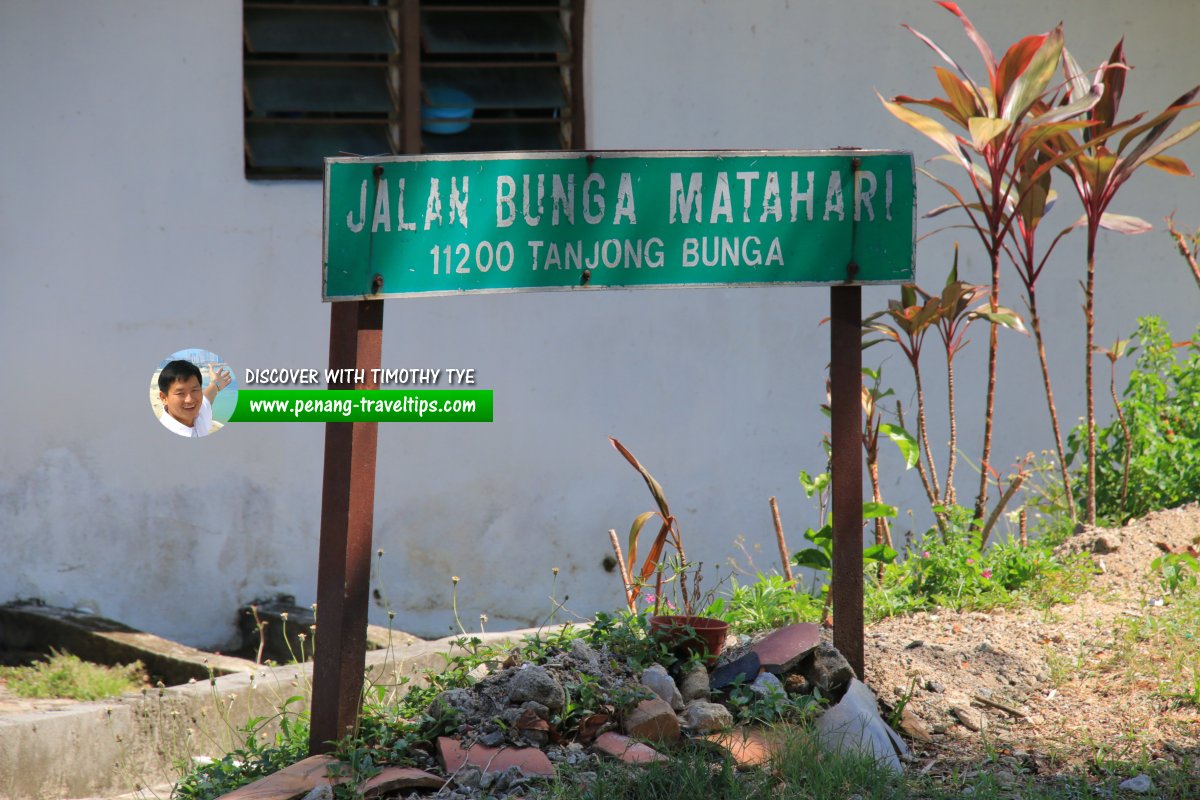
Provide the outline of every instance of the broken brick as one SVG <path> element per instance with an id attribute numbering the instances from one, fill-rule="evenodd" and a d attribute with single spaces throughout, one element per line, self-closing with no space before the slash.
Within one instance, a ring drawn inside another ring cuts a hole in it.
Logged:
<path id="1" fill-rule="evenodd" d="M 600 735 L 593 744 L 596 750 L 629 764 L 667 761 L 666 757 L 647 745 L 612 731 Z"/>
<path id="2" fill-rule="evenodd" d="M 437 741 L 437 755 L 442 768 L 449 773 L 455 772 L 465 766 L 474 766 L 486 773 L 499 773 L 517 765 L 526 776 L 554 776 L 553 766 L 543 751 L 535 747 L 516 748 L 508 747 L 492 748 L 478 743 L 464 749 L 459 741 L 448 737 L 439 737 Z"/>

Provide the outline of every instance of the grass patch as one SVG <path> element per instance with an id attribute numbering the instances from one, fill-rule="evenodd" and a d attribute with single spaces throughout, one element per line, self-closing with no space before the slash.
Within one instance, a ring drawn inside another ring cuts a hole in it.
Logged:
<path id="1" fill-rule="evenodd" d="M 1111 654 L 1102 667 L 1104 671 L 1119 674 L 1126 685 L 1153 683 L 1158 695 L 1173 705 L 1200 708 L 1200 589 L 1191 587 L 1170 597 L 1170 602 L 1159 609 L 1149 609 L 1140 617 L 1122 620 L 1115 633 Z"/>
<path id="2" fill-rule="evenodd" d="M 28 666 L 0 668 L 0 677 L 5 680 L 10 691 L 23 698 L 64 698 L 80 700 L 95 700 L 113 697 L 139 689 L 145 682 L 144 668 L 140 661 L 127 665 L 110 667 L 84 661 L 74 655 L 52 649 L 50 659 Z"/>

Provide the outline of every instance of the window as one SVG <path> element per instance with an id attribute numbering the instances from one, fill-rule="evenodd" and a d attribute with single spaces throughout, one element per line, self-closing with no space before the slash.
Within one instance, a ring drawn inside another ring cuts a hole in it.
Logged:
<path id="1" fill-rule="evenodd" d="M 325 156 L 584 148 L 582 89 L 582 25 L 584 0 L 522 0 L 518 3 L 479 0 L 243 0 L 244 166 L 248 177 L 321 177 Z"/>

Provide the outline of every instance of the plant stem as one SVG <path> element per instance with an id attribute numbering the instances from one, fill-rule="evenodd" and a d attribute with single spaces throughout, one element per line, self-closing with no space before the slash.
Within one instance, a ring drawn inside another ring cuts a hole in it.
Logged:
<path id="1" fill-rule="evenodd" d="M 1110 391 L 1119 422 L 1122 429 L 1125 441 L 1125 453 L 1120 505 L 1122 516 L 1125 512 L 1132 448 L 1132 438 L 1120 403 L 1115 388 L 1115 358 L 1111 364 Z"/>
<path id="2" fill-rule="evenodd" d="M 1096 515 L 1096 461 L 1093 362 L 1094 332 L 1095 258 L 1095 247 L 1099 226 L 1099 215 L 1090 215 L 1088 220 L 1087 269 L 1085 292 L 1085 316 L 1086 330 L 1085 373 L 1087 446 L 1087 493 L 1084 522 L 1094 526 Z"/>
<path id="3" fill-rule="evenodd" d="M 975 506 L 975 519 L 982 519 L 987 505 L 989 483 L 988 478 L 994 414 L 998 351 L 998 333 L 996 325 L 990 325 L 989 341 L 988 378 L 985 412 L 985 427 L 982 456 L 980 464 L 981 482 Z M 991 238 L 992 244 L 990 251 L 992 274 L 992 280 L 989 298 L 992 310 L 999 306 L 999 273 L 1001 240 L 997 229 L 998 225 L 994 224 Z M 998 187 L 998 181 L 993 187 L 994 193 Z"/>
<path id="4" fill-rule="evenodd" d="M 892 541 L 889 527 L 885 517 L 880 516 L 875 518 L 875 538 L 876 544 L 884 544 L 888 547 L 892 548 Z M 876 503 L 882 503 L 877 460 L 870 460 L 867 465 L 872 487 L 873 499 Z M 884 562 L 880 561 L 877 570 L 877 577 L 879 581 L 883 581 L 884 571 Z"/>
<path id="5" fill-rule="evenodd" d="M 938 505 L 938 499 L 931 486 L 927 472 L 923 462 L 918 458 L 916 462 L 916 466 L 924 489 L 932 507 Z M 901 403 L 898 399 L 896 405 L 897 420 L 902 428 L 906 428 Z M 944 521 L 941 516 L 935 514 L 935 519 L 940 530 L 944 537 L 946 531 Z"/>
<path id="6" fill-rule="evenodd" d="M 985 546 L 989 536 L 1000 515 L 1013 496 L 1023 483 L 1027 475 L 1023 470 L 1013 477 L 1008 487 L 999 500 L 996 507 L 989 516 L 982 530 L 980 547 L 981 552 Z"/>
<path id="7" fill-rule="evenodd" d="M 1048 364 L 1036 301 L 1036 294 L 1031 284 L 1027 289 L 1031 321 L 1034 334 L 1053 431 L 1063 485 L 1072 523 L 1076 522 L 1077 518 L 1071 483 L 1051 383 Z"/>
<path id="8" fill-rule="evenodd" d="M 1167 218 L 1168 231 L 1172 238 L 1175 240 L 1180 253 L 1190 266 L 1197 284 L 1200 289 L 1200 263 L 1198 263 L 1196 251 L 1190 249 L 1184 235 L 1174 228 L 1173 215 Z"/>
<path id="9" fill-rule="evenodd" d="M 924 394 L 919 368 L 914 363 L 914 371 L 918 405 L 918 433 L 925 453 L 929 468 L 929 480 L 932 485 L 931 502 L 935 505 L 939 504 L 939 498 L 942 493 L 937 477 L 937 472 L 931 448 L 928 440 L 925 409 Z"/>
<path id="10" fill-rule="evenodd" d="M 945 486 L 944 505 L 950 506 L 956 502 L 956 498 L 953 480 L 956 460 L 956 442 L 957 436 L 956 425 L 953 357 L 951 351 L 947 350 L 947 380 L 949 427 L 950 434 L 948 464 Z"/>

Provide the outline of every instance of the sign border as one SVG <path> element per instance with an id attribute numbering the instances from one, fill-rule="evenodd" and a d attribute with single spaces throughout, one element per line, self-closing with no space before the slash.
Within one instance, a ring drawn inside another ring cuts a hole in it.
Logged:
<path id="1" fill-rule="evenodd" d="M 707 288 L 744 288 L 811 286 L 821 287 L 840 286 L 903 285 L 906 281 L 886 280 L 851 280 L 835 283 L 824 281 L 789 281 L 696 283 L 610 286 L 606 285 L 585 285 L 443 290 L 415 292 L 386 292 L 331 296 L 326 293 L 329 260 L 330 168 L 332 164 L 378 164 L 420 162 L 440 162 L 505 161 L 622 158 L 661 159 L 711 157 L 836 157 L 851 158 L 876 155 L 907 156 L 913 165 L 912 248 L 910 271 L 915 280 L 917 232 L 917 173 L 913 151 L 885 149 L 833 148 L 813 150 L 729 150 L 575 150 L 483 152 L 411 155 L 340 156 L 324 158 L 322 198 L 322 251 L 321 290 L 322 302 L 340 302 L 400 298 L 511 294 L 538 292 L 571 292 Z"/>

